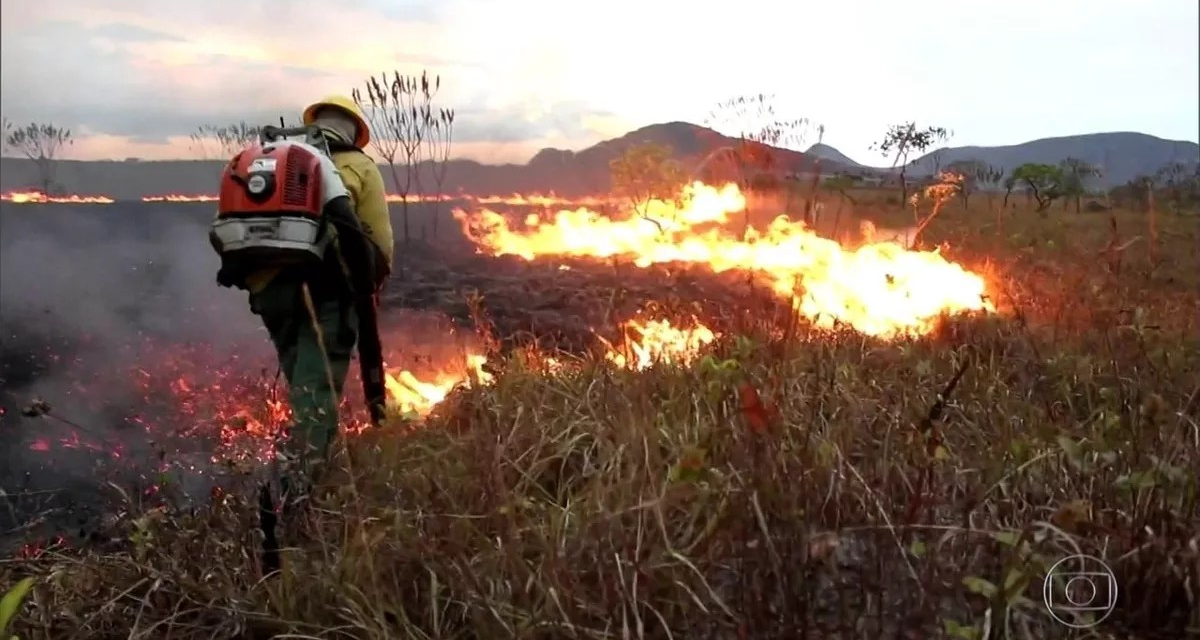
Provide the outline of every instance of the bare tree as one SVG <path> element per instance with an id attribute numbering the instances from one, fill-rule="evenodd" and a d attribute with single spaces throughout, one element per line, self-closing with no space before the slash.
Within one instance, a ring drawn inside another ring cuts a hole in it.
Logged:
<path id="1" fill-rule="evenodd" d="M 373 77 L 366 81 L 367 95 L 365 99 L 357 89 L 351 95 L 366 115 L 377 140 L 375 147 L 388 163 L 398 192 L 401 197 L 403 237 L 406 243 L 411 237 L 408 197 L 416 187 L 419 191 L 419 170 L 420 154 L 433 118 L 432 102 L 440 87 L 440 76 L 429 77 L 424 70 L 420 76 L 401 75 L 394 70 L 391 79 L 384 73 L 377 79 Z M 397 171 L 395 159 L 398 152 L 403 154 L 405 169 L 402 173 Z"/>
<path id="2" fill-rule="evenodd" d="M 1004 197 L 1002 203 L 1002 208 L 1007 209 L 1009 205 L 1009 201 L 1013 191 L 1017 188 L 1017 179 L 1014 174 L 1010 173 L 1002 180 L 1002 185 L 1004 189 Z"/>
<path id="3" fill-rule="evenodd" d="M 1101 174 L 1101 168 L 1079 159 L 1068 157 L 1061 162 L 1059 166 L 1063 176 L 1063 193 L 1074 201 L 1076 213 L 1080 213 L 1082 208 L 1081 199 L 1087 193 L 1089 181 L 1099 178 Z"/>
<path id="4" fill-rule="evenodd" d="M 899 168 L 899 176 L 902 193 L 901 204 L 908 202 L 908 191 L 907 172 L 909 157 L 912 152 L 924 153 L 930 146 L 939 141 L 945 141 L 951 134 L 943 127 L 930 126 L 919 130 L 914 122 L 910 121 L 902 124 L 891 125 L 881 141 L 872 147 L 886 155 L 894 155 L 893 169 Z"/>
<path id="5" fill-rule="evenodd" d="M 1153 176 L 1153 183 L 1159 187 L 1163 195 L 1163 199 L 1170 207 L 1173 212 L 1178 213 L 1188 207 L 1194 207 L 1200 203 L 1200 163 L 1189 164 L 1181 162 L 1171 162 L 1160 168 Z"/>
<path id="6" fill-rule="evenodd" d="M 219 159 L 223 160 L 233 156 L 257 139 L 260 128 L 249 124 L 244 121 L 222 126 L 207 124 L 199 126 L 190 136 L 192 149 L 200 155 L 203 160 Z"/>
<path id="7" fill-rule="evenodd" d="M 1003 167 L 985 164 L 981 167 L 981 171 L 976 175 L 977 187 L 982 189 L 987 195 L 989 209 L 994 208 L 994 195 L 996 191 L 1000 189 L 1006 173 Z"/>
<path id="8" fill-rule="evenodd" d="M 399 78 L 397 73 L 390 82 L 386 73 L 381 73 L 379 78 L 369 77 L 365 82 L 367 93 L 365 98 L 360 90 L 356 88 L 351 91 L 352 99 L 362 112 L 371 131 L 371 147 L 381 159 L 387 163 L 394 185 L 398 186 L 400 182 L 395 162 L 399 145 L 398 138 L 394 131 L 398 128 L 391 122 L 398 112 Z"/>
<path id="9" fill-rule="evenodd" d="M 441 198 L 444 194 L 444 184 L 450 160 L 455 113 L 453 109 L 440 108 L 433 117 L 429 131 L 429 144 L 431 170 L 437 197 L 432 225 L 432 237 L 437 238 L 442 205 Z"/>
<path id="10" fill-rule="evenodd" d="M 42 192 L 49 194 L 53 185 L 56 171 L 56 157 L 62 148 L 73 144 L 70 129 L 57 127 L 50 123 L 33 123 L 13 129 L 10 123 L 5 123 L 6 133 L 4 140 L 8 148 L 16 150 L 34 162 L 37 169 Z"/>
<path id="11" fill-rule="evenodd" d="M 719 148 L 709 154 L 709 158 L 721 156 L 731 159 L 734 177 L 741 189 L 748 190 L 757 174 L 777 171 L 778 149 L 786 149 L 802 145 L 810 122 L 805 118 L 786 119 L 779 116 L 774 107 L 774 97 L 766 94 L 736 96 L 718 104 L 705 120 L 706 126 L 731 133 L 734 140 L 733 145 Z M 813 168 L 814 177 L 813 190 L 814 195 L 819 177 L 819 158 Z M 750 228 L 750 211 L 747 207 L 744 229 L 744 233 Z M 811 198 L 804 213 L 806 221 L 810 219 L 812 203 Z M 822 135 L 825 129 L 819 126 L 819 130 Z"/>
<path id="12" fill-rule="evenodd" d="M 807 119 L 783 119 L 778 116 L 773 105 L 773 96 L 758 94 L 751 96 L 738 96 L 721 103 L 710 113 L 705 122 L 706 126 L 731 132 L 734 141 L 732 158 L 736 161 L 737 179 L 741 187 L 748 186 L 754 173 L 768 172 L 776 168 L 776 155 L 773 148 L 786 148 L 803 143 L 804 130 L 809 123 Z"/>
<path id="13" fill-rule="evenodd" d="M 421 193 L 420 172 L 421 153 L 432 122 L 432 102 L 440 88 L 440 76 L 435 75 L 431 82 L 427 72 L 423 71 L 420 76 L 405 76 L 401 85 L 400 103 L 405 115 L 398 119 L 398 135 L 401 151 L 405 154 L 406 168 L 406 184 L 401 193 L 405 196 L 404 212 L 405 239 L 409 237 L 408 207 L 407 194 L 414 192 Z"/>

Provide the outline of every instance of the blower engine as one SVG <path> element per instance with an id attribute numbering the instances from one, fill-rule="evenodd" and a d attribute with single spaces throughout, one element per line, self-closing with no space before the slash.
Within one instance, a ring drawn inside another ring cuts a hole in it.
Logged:
<path id="1" fill-rule="evenodd" d="M 210 241 L 222 260 L 223 280 L 236 280 L 255 268 L 312 265 L 321 263 L 332 238 L 325 216 L 326 204 L 339 197 L 347 195 L 347 191 L 329 155 L 313 144 L 285 139 L 285 135 L 308 131 L 265 127 L 259 139 L 233 157 L 224 170 L 220 184 L 217 215 L 210 229 Z"/>

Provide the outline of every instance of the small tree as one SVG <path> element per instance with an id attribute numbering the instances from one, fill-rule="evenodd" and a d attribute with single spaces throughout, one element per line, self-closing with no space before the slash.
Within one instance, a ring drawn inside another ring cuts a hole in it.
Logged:
<path id="1" fill-rule="evenodd" d="M 1037 203 L 1036 211 L 1043 212 L 1057 199 L 1061 198 L 1065 194 L 1063 169 L 1054 165 L 1035 163 L 1026 163 L 1014 169 L 1011 176 L 1016 183 L 1023 184 Z"/>
<path id="2" fill-rule="evenodd" d="M 1014 191 L 1017 185 L 1017 179 L 1014 175 L 1010 173 L 1003 179 L 1004 197 L 1002 203 L 1002 209 L 1007 209 L 1009 205 L 1009 200 L 1013 191 Z"/>
<path id="3" fill-rule="evenodd" d="M 1089 181 L 1100 177 L 1100 169 L 1092 164 L 1076 158 L 1065 158 L 1060 164 L 1059 168 L 1062 174 L 1062 181 L 1063 195 L 1074 199 L 1076 213 L 1081 212 L 1082 207 L 1081 203 L 1082 197 L 1087 193 Z"/>
<path id="4" fill-rule="evenodd" d="M 934 181 L 915 192 L 908 201 L 914 211 L 914 217 L 919 221 L 916 227 L 912 232 L 910 242 L 911 246 L 917 246 L 922 233 L 929 224 L 937 217 L 945 203 L 951 200 L 961 188 L 964 177 L 960 174 L 947 171 L 940 172 L 934 177 Z M 933 202 L 930 214 L 922 219 L 919 212 L 922 198 Z"/>
<path id="5" fill-rule="evenodd" d="M 1002 167 L 985 164 L 981 173 L 977 175 L 977 187 L 981 188 L 987 193 L 989 209 L 994 206 L 993 196 L 996 191 L 1002 188 L 1002 183 L 1005 177 L 1006 173 Z"/>
<path id="6" fill-rule="evenodd" d="M 706 119 L 705 124 L 713 128 L 731 132 L 735 140 L 733 156 L 737 163 L 739 186 L 746 188 L 754 173 L 774 171 L 776 156 L 773 148 L 784 148 L 803 143 L 804 131 L 808 124 L 807 119 L 783 119 L 777 115 L 773 103 L 773 96 L 758 94 L 731 98 L 717 105 Z"/>
<path id="7" fill-rule="evenodd" d="M 56 157 L 63 147 L 74 144 L 69 129 L 61 128 L 49 123 L 31 123 L 23 127 L 12 128 L 11 123 L 5 123 L 7 128 L 4 139 L 8 148 L 16 150 L 35 163 L 42 192 L 49 194 L 54 184 L 56 169 Z"/>
<path id="8" fill-rule="evenodd" d="M 776 113 L 773 96 L 761 94 L 734 97 L 716 105 L 705 120 L 707 126 L 720 131 L 731 132 L 735 142 L 730 146 L 716 149 L 709 154 L 709 158 L 730 157 L 736 174 L 735 179 L 741 189 L 748 190 L 756 174 L 774 172 L 777 168 L 777 149 L 804 145 L 810 123 L 806 118 L 783 119 Z M 819 177 L 819 158 L 814 158 L 812 194 L 815 198 Z M 813 202 L 811 197 L 806 206 L 804 216 L 806 221 L 810 221 Z M 744 231 L 748 231 L 750 224 L 750 208 L 746 207 Z M 818 126 L 819 135 L 823 135 L 824 127 Z"/>
<path id="9" fill-rule="evenodd" d="M 0 152 L 6 152 L 9 148 L 8 138 L 10 133 L 12 130 L 12 122 L 5 116 L 0 116 L 0 143 Z"/>
<path id="10" fill-rule="evenodd" d="M 872 148 L 884 154 L 894 156 L 892 168 L 899 168 L 899 178 L 902 191 L 901 204 L 908 203 L 908 194 L 907 169 L 910 155 L 914 152 L 923 153 L 936 142 L 948 140 L 950 134 L 945 128 L 932 126 L 919 130 L 914 122 L 910 121 L 902 124 L 891 125 L 880 142 L 873 144 Z"/>
<path id="11" fill-rule="evenodd" d="M 946 172 L 961 176 L 961 180 L 957 184 L 957 192 L 963 203 L 963 209 L 969 208 L 969 196 L 976 191 L 979 186 L 987 181 L 991 167 L 979 160 L 960 160 L 949 163 L 945 168 Z"/>
<path id="12" fill-rule="evenodd" d="M 260 128 L 249 124 L 244 121 L 240 121 L 232 124 L 221 126 L 210 124 L 201 125 L 190 135 L 191 143 L 191 148 L 205 160 L 216 159 L 225 160 L 235 155 L 258 138 Z"/>
<path id="13" fill-rule="evenodd" d="M 357 87 L 351 91 L 352 99 L 361 111 L 371 131 L 370 146 L 381 159 L 386 162 L 393 179 L 393 184 L 398 186 L 400 182 L 395 163 L 399 145 L 398 139 L 393 132 L 396 128 L 391 122 L 398 109 L 393 106 L 399 99 L 399 80 L 398 73 L 390 82 L 384 72 L 378 79 L 372 76 L 365 81 L 367 92 L 366 98 Z"/>
<path id="14" fill-rule="evenodd" d="M 444 194 L 444 185 L 450 160 L 455 113 L 453 109 L 442 108 L 437 110 L 430 123 L 429 132 L 431 170 L 435 184 L 437 199 L 432 228 L 432 237 L 437 238 L 441 211 L 441 199 Z"/>
<path id="15" fill-rule="evenodd" d="M 686 173 L 674 159 L 671 148 L 655 143 L 645 143 L 631 146 L 610 162 L 611 179 L 614 192 L 627 199 L 637 215 L 657 225 L 660 231 L 664 230 L 662 223 L 649 215 L 650 203 L 654 200 L 673 201 L 678 198 L 686 181 Z"/>
<path id="16" fill-rule="evenodd" d="M 424 70 L 420 76 L 408 76 L 394 70 L 391 79 L 384 72 L 378 79 L 371 77 L 366 81 L 367 93 L 365 99 L 357 89 L 352 92 L 352 97 L 366 115 L 377 141 L 375 147 L 388 163 L 397 190 L 402 199 L 402 233 L 405 243 L 411 239 L 408 197 L 415 189 L 420 190 L 419 164 L 422 147 L 426 140 L 433 117 L 432 101 L 440 88 L 440 76 L 429 77 Z M 405 170 L 401 173 L 395 168 L 398 151 L 403 157 Z"/>
<path id="17" fill-rule="evenodd" d="M 1149 205 L 1150 194 L 1155 188 L 1156 177 L 1149 175 L 1138 175 L 1124 184 L 1112 188 L 1107 195 L 1114 206 L 1146 211 Z"/>

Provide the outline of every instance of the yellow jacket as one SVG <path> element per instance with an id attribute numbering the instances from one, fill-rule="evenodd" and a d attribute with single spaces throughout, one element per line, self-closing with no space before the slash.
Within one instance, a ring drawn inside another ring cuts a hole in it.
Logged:
<path id="1" fill-rule="evenodd" d="M 389 214 L 383 178 L 375 162 L 363 152 L 355 150 L 333 152 L 332 158 L 350 195 L 353 207 L 365 232 L 379 250 L 377 261 L 382 257 L 382 264 L 376 265 L 384 276 L 391 273 L 394 251 L 394 234 Z M 279 272 L 279 268 L 272 267 L 251 273 L 246 277 L 246 285 L 251 293 L 260 292 Z"/>

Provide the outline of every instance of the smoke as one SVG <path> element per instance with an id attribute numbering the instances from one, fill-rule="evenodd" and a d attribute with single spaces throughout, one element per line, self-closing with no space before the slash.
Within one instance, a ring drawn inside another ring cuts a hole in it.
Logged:
<path id="1" fill-rule="evenodd" d="M 209 215 L 199 207 L 172 211 L 137 205 L 100 210 L 83 207 L 39 207 L 37 211 L 6 211 L 0 231 L 0 315 L 6 327 L 30 327 L 63 335 L 89 336 L 110 344 L 145 335 L 167 336 L 188 340 L 210 340 L 216 346 L 234 343 L 257 325 L 247 313 L 244 294 L 216 286 L 217 257 L 206 240 Z"/>
<path id="2" fill-rule="evenodd" d="M 74 500 L 88 501 L 100 483 L 95 466 L 119 450 L 130 468 L 153 469 L 153 454 L 145 433 L 128 423 L 128 410 L 141 400 L 129 375 L 157 344 L 199 344 L 217 354 L 261 355 L 269 363 L 270 349 L 257 318 L 249 312 L 245 292 L 219 287 L 214 280 L 219 260 L 206 239 L 211 208 L 132 204 L 103 207 L 71 206 L 5 207 L 0 210 L 0 380 L 0 433 L 4 434 L 6 453 L 0 457 L 0 486 L 7 495 L 11 515 L 13 496 L 60 490 Z M 78 435 L 106 450 L 64 447 L 36 450 L 36 441 L 58 442 Z M 27 416 L 21 411 L 36 399 L 42 399 L 49 405 L 51 416 Z"/>

